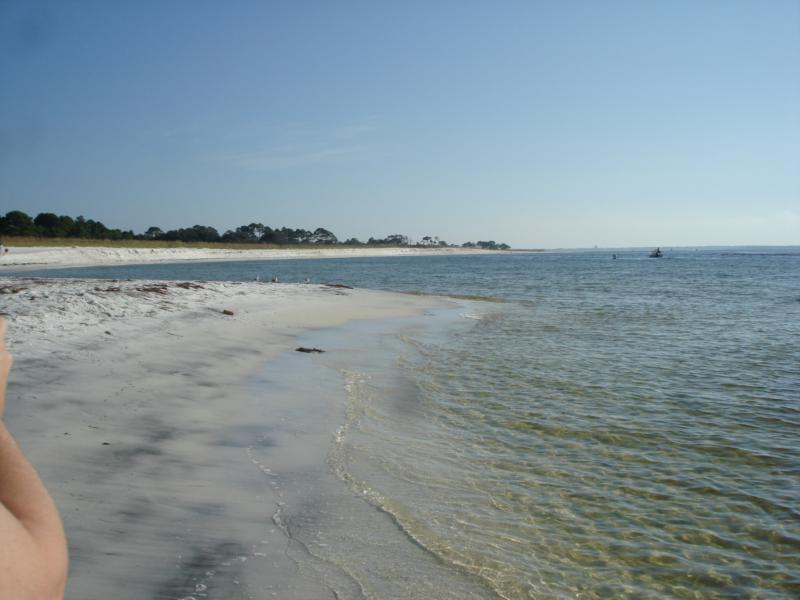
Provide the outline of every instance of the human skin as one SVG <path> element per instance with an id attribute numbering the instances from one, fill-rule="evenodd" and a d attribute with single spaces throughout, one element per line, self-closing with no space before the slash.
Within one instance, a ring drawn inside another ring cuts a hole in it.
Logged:
<path id="1" fill-rule="evenodd" d="M 67 548 L 62 524 L 56 506 L 34 469 L 22 453 L 4 423 L 0 420 L 0 600 L 47 600 L 63 598 L 68 566 Z M 5 346 L 6 322 L 0 318 L 0 418 L 3 413 L 8 378 L 12 363 L 12 359 Z"/>

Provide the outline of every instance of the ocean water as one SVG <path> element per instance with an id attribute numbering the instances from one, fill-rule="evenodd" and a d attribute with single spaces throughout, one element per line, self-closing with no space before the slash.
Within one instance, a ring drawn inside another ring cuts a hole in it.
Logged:
<path id="1" fill-rule="evenodd" d="M 669 250 L 658 260 L 641 251 L 609 251 L 471 256 L 191 264 L 50 271 L 49 275 L 202 279 L 263 279 L 331 281 L 359 286 L 489 299 L 485 302 L 464 300 L 455 319 L 433 319 L 447 326 L 409 328 L 381 345 L 370 361 L 329 363 L 339 371 L 346 402 L 341 427 L 333 433 L 328 466 L 343 488 L 383 514 L 434 563 L 481 585 L 489 598 L 800 598 L 800 247 Z M 334 564 L 353 552 L 353 541 L 317 545 L 317 558 Z M 376 566 L 360 576 L 360 590 L 386 590 L 385 574 Z M 405 597 L 437 597 L 431 590 L 415 596 L 410 582 Z M 400 569 L 387 555 L 382 564 L 393 574 Z M 310 535 L 305 547 L 316 550 Z"/>

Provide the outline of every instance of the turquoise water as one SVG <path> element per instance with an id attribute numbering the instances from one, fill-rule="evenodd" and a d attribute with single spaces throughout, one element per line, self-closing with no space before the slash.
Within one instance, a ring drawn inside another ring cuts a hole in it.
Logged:
<path id="1" fill-rule="evenodd" d="M 400 528 L 439 561 L 478 579 L 502 598 L 788 598 L 800 595 L 800 248 L 669 250 L 661 260 L 648 259 L 644 252 L 586 252 L 464 257 L 329 260 L 146 266 L 73 271 L 78 276 L 246 279 L 276 275 L 282 280 L 334 281 L 367 287 L 496 298 L 504 302 L 467 302 L 458 325 L 442 330 L 414 329 L 391 343 L 397 361 L 391 377 L 382 369 L 342 370 L 347 397 L 347 419 L 331 449 L 331 467 L 352 490 L 393 517 Z"/>

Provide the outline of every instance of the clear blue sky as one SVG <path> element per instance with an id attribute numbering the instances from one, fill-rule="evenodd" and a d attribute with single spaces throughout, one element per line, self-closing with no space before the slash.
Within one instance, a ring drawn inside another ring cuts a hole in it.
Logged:
<path id="1" fill-rule="evenodd" d="M 717 1 L 562 1 L 242 2 L 11 2 L 0 0 L 0 212 L 14 209 L 86 216 L 123 229 L 210 225 L 222 231 L 249 222 L 332 230 L 340 236 L 437 235 L 450 242 L 492 238 L 519 247 L 736 244 L 800 244 L 800 4 L 797 0 Z"/>

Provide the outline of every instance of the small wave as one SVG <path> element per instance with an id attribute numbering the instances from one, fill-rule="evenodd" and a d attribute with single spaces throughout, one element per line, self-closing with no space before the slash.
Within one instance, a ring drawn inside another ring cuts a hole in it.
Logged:
<path id="1" fill-rule="evenodd" d="M 466 312 L 459 315 L 462 318 L 470 320 L 482 321 L 486 322 L 491 321 L 495 321 L 501 318 L 502 314 L 498 312 L 476 313 L 472 312 Z"/>
<path id="2" fill-rule="evenodd" d="M 346 444 L 346 437 L 351 428 L 357 427 L 358 423 L 365 411 L 365 407 L 369 400 L 366 386 L 370 378 L 367 374 L 354 371 L 343 370 L 344 386 L 346 393 L 345 422 L 336 429 L 328 455 L 328 461 L 335 474 L 345 482 L 350 483 L 350 478 L 346 468 L 349 461 L 348 450 Z"/>
<path id="3" fill-rule="evenodd" d="M 461 316 L 459 317 L 472 320 L 483 320 L 485 317 L 485 315 L 481 315 L 472 313 L 463 313 L 459 315 Z"/>
<path id="4" fill-rule="evenodd" d="M 508 303 L 512 301 L 508 299 L 500 297 L 480 295 L 470 294 L 437 293 L 438 292 L 419 291 L 414 290 L 410 291 L 401 291 L 398 293 L 403 293 L 408 295 L 421 296 L 433 296 L 450 298 L 462 300 L 476 301 L 494 303 Z"/>

